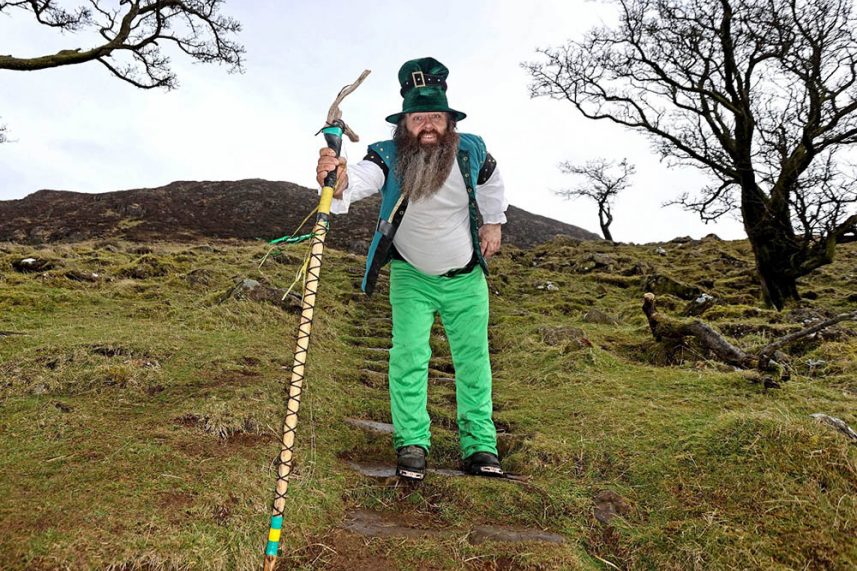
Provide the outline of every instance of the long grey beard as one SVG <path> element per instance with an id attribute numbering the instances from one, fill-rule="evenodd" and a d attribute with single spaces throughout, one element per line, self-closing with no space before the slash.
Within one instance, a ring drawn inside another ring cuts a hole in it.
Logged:
<path id="1" fill-rule="evenodd" d="M 399 178 L 402 195 L 410 201 L 414 202 L 431 198 L 439 191 L 449 176 L 458 151 L 459 137 L 456 132 L 447 132 L 436 145 L 422 145 L 414 138 L 408 134 L 407 140 L 398 142 L 396 172 Z"/>

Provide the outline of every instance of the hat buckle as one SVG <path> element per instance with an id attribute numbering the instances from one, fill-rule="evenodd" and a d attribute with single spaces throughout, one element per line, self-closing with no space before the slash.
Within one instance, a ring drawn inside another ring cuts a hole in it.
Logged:
<path id="1" fill-rule="evenodd" d="M 416 71 L 411 74 L 414 88 L 425 87 L 426 85 L 424 73 L 421 71 Z"/>

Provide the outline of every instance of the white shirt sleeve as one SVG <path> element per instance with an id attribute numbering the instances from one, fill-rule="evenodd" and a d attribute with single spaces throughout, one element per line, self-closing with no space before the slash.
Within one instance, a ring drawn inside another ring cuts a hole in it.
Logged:
<path id="1" fill-rule="evenodd" d="M 348 178 L 348 185 L 344 190 L 342 199 L 333 199 L 331 206 L 331 214 L 344 214 L 348 212 L 351 203 L 370 196 L 379 191 L 383 187 L 385 179 L 382 169 L 376 164 L 367 160 L 362 160 L 355 164 L 346 166 L 346 171 Z"/>
<path id="2" fill-rule="evenodd" d="M 495 167 L 494 171 L 487 181 L 481 185 L 477 185 L 476 196 L 476 201 L 483 219 L 483 223 L 488 224 L 506 223 L 506 219 L 505 212 L 509 204 L 505 196 L 505 190 L 503 181 L 498 168 Z"/>

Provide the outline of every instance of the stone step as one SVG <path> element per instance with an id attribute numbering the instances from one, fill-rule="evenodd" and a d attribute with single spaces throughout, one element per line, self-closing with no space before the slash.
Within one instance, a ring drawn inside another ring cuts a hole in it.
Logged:
<path id="1" fill-rule="evenodd" d="M 389 350 L 390 346 L 390 342 L 389 337 L 381 336 L 358 335 L 360 336 L 343 336 L 342 338 L 348 345 L 361 348 L 372 347 L 378 345 L 385 345 L 385 350 Z"/>
<path id="2" fill-rule="evenodd" d="M 400 514 L 380 512 L 364 509 L 359 509 L 346 514 L 346 520 L 339 526 L 343 529 L 350 530 L 367 537 L 394 538 L 401 538 L 416 539 L 426 537 L 435 537 L 453 533 L 455 529 L 439 529 L 421 526 L 425 522 L 421 522 L 415 517 L 407 517 Z"/>
<path id="3" fill-rule="evenodd" d="M 356 428 L 375 434 L 394 434 L 394 426 L 390 423 L 386 423 L 361 419 L 349 418 L 345 418 L 344 422 Z M 497 431 L 497 447 L 501 458 L 519 448 L 523 443 L 524 438 L 520 435 L 501 431 Z"/>
<path id="4" fill-rule="evenodd" d="M 360 347 L 361 350 L 373 353 L 381 353 L 388 354 L 389 352 L 389 348 L 364 347 Z"/>
<path id="5" fill-rule="evenodd" d="M 367 431 L 380 434 L 393 434 L 394 432 L 393 424 L 351 418 L 347 418 L 343 421 L 349 425 Z"/>
<path id="6" fill-rule="evenodd" d="M 364 384 L 373 388 L 388 388 L 388 376 L 386 366 L 381 371 L 379 366 L 373 368 L 367 367 L 359 370 L 360 375 L 359 380 Z M 443 372 L 435 371 L 430 371 L 428 379 L 429 383 L 442 386 L 455 386 L 455 378 L 444 376 Z"/>
<path id="7" fill-rule="evenodd" d="M 340 528 L 355 532 L 366 537 L 418 539 L 428 537 L 451 536 L 467 537 L 469 542 L 474 545 L 490 542 L 513 543 L 535 542 L 552 543 L 565 543 L 565 538 L 558 534 L 534 528 L 526 528 L 507 526 L 477 525 L 469 529 L 441 526 L 427 518 L 390 512 L 382 512 L 361 508 L 348 513 Z"/>
<path id="8" fill-rule="evenodd" d="M 379 484 L 383 486 L 394 486 L 400 483 L 399 477 L 396 474 L 396 467 L 392 464 L 386 464 L 382 462 L 349 462 L 347 466 L 362 476 L 373 479 Z M 480 476 L 472 476 L 461 471 L 450 468 L 432 468 L 430 467 L 425 470 L 430 474 L 435 474 L 449 478 L 475 478 L 484 479 Z M 483 478 L 486 480 L 505 482 L 512 482 L 526 484 L 533 479 L 529 476 L 525 476 L 518 474 L 507 474 L 502 478 Z"/>
<path id="9" fill-rule="evenodd" d="M 395 487 L 405 484 L 396 474 L 396 465 L 379 462 L 350 462 L 349 467 L 360 475 L 373 479 L 380 487 Z M 427 473 L 444 477 L 463 478 L 475 478 L 475 479 L 516 483 L 528 485 L 532 478 L 528 476 L 507 473 L 504 478 L 491 478 L 469 475 L 462 471 L 455 469 L 426 467 Z"/>
<path id="10" fill-rule="evenodd" d="M 385 389 L 388 385 L 387 374 L 369 369 L 361 369 L 359 380 L 365 385 L 375 389 Z"/>
<path id="11" fill-rule="evenodd" d="M 382 373 L 386 374 L 388 370 L 388 361 L 384 360 L 379 361 L 371 360 L 364 361 L 365 369 L 371 370 L 375 372 Z"/>
<path id="12" fill-rule="evenodd" d="M 451 360 L 446 358 L 438 357 L 432 357 L 429 364 L 430 368 L 441 372 L 445 376 L 454 375 L 455 371 L 454 366 Z"/>
<path id="13" fill-rule="evenodd" d="M 377 480 L 381 483 L 388 483 L 391 479 L 398 480 L 396 473 L 396 468 L 394 465 L 368 462 L 364 463 L 353 462 L 348 464 L 352 469 L 364 476 L 372 478 Z M 433 468 L 429 467 L 426 472 L 447 477 L 466 477 L 469 476 L 462 471 L 454 469 Z"/>

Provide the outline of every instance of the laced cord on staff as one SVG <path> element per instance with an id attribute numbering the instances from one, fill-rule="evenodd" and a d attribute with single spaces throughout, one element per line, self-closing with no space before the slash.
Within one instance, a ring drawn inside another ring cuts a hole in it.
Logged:
<path id="1" fill-rule="evenodd" d="M 285 501 L 288 481 L 293 470 L 293 455 L 298 415 L 305 377 L 305 369 L 311 332 L 312 320 L 320 275 L 324 240 L 328 230 L 326 215 L 320 215 L 312 234 L 313 238 L 306 271 L 303 304 L 296 347 L 287 403 L 281 452 L 279 457 L 277 483 L 272 513 L 274 517 L 283 517 Z"/>

